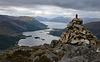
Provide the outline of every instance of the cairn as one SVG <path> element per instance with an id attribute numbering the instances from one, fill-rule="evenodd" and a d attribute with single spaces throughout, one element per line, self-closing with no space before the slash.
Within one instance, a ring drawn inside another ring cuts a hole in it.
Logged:
<path id="1" fill-rule="evenodd" d="M 64 31 L 63 34 L 62 34 L 60 39 L 59 40 L 63 43 L 73 44 L 80 45 L 85 44 L 86 45 L 87 44 L 92 45 L 96 45 L 99 41 L 97 37 L 92 34 L 92 32 L 86 29 L 83 24 L 83 20 L 78 18 L 78 16 L 76 13 L 76 17 L 67 25 L 67 29 L 65 33 Z"/>

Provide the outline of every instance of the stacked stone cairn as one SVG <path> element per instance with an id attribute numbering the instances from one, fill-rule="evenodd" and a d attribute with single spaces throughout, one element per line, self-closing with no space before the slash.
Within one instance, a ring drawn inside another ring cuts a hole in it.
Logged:
<path id="1" fill-rule="evenodd" d="M 67 29 L 65 33 L 64 31 L 63 34 L 61 36 L 60 41 L 63 43 L 73 44 L 80 45 L 84 44 L 87 45 L 97 45 L 95 44 L 99 43 L 99 41 L 97 37 L 93 35 L 91 31 L 87 30 L 83 25 L 83 20 L 78 18 L 78 16 L 76 13 L 76 18 L 75 18 L 67 25 Z"/>

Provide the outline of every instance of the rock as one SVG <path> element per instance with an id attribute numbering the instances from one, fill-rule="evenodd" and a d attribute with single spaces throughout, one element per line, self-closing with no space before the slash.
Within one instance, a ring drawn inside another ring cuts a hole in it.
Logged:
<path id="1" fill-rule="evenodd" d="M 52 40 L 50 46 L 53 47 L 58 46 L 56 45 L 60 42 L 57 40 Z"/>
<path id="2" fill-rule="evenodd" d="M 89 62 L 89 61 L 81 56 L 76 56 L 78 57 L 74 57 L 69 59 L 64 59 L 58 62 Z"/>
<path id="3" fill-rule="evenodd" d="M 100 48 L 97 48 L 96 52 L 100 52 Z"/>
<path id="4" fill-rule="evenodd" d="M 82 27 L 83 29 L 84 27 L 85 26 L 81 25 L 74 24 L 74 27 L 80 28 L 82 31 Z"/>
<path id="5" fill-rule="evenodd" d="M 33 62 L 36 62 L 34 61 L 39 60 L 39 56 L 35 56 L 37 57 L 33 58 Z"/>
<path id="6" fill-rule="evenodd" d="M 33 53 L 29 58 L 30 59 L 32 59 L 32 61 L 35 57 Z"/>
<path id="7" fill-rule="evenodd" d="M 66 48 L 66 50 L 63 57 L 62 58 L 59 62 L 88 62 L 97 61 L 95 60 L 99 61 L 100 57 L 98 56 L 100 56 L 100 52 L 96 51 L 100 48 L 100 45 L 99 47 L 93 46 L 90 47 L 89 45 L 89 47 L 87 46 L 82 45 L 80 46 L 70 45 L 66 44 L 65 47 L 63 45 L 62 48 L 63 46 L 65 50 Z"/>
<path id="8" fill-rule="evenodd" d="M 46 51 L 47 50 L 42 50 L 40 49 L 36 52 L 39 53 L 45 53 Z"/>
<path id="9" fill-rule="evenodd" d="M 65 33 L 65 31 L 61 37 L 63 38 L 60 38 L 60 41 L 62 41 L 62 43 L 66 43 L 68 41 L 69 33 Z"/>
<path id="10" fill-rule="evenodd" d="M 48 57 L 52 62 L 54 61 L 58 61 L 59 59 L 60 58 L 51 52 L 52 51 L 47 50 L 44 55 Z"/>
<path id="11" fill-rule="evenodd" d="M 40 39 L 40 37 L 33 37 L 36 39 Z"/>
<path id="12" fill-rule="evenodd" d="M 91 61 L 94 62 L 100 62 L 100 59 L 95 59 L 97 60 Z"/>

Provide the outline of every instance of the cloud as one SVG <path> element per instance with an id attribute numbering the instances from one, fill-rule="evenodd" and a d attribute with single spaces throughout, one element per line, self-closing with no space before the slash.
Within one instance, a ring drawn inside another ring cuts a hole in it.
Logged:
<path id="1" fill-rule="evenodd" d="M 7 15 L 18 16 L 39 16 L 46 17 L 50 17 L 53 16 L 51 17 L 62 16 L 67 16 L 73 14 L 69 11 L 74 11 L 71 9 L 66 9 L 54 6 L 48 6 L 42 5 L 44 6 L 37 5 L 37 7 L 31 8 L 15 7 L 5 7 L 7 8 L 0 7 L 1 10 L 0 11 L 1 14 L 3 14 L 7 13 Z M 57 10 L 52 10 L 52 9 L 56 9 Z"/>
<path id="2" fill-rule="evenodd" d="M 0 5 L 3 6 L 17 6 L 28 7 L 29 8 L 30 7 L 31 8 L 35 6 L 36 5 L 47 5 L 58 6 L 64 8 L 74 9 L 79 10 L 93 11 L 100 11 L 100 6 L 99 8 L 100 4 L 100 0 L 0 0 Z"/>
<path id="3" fill-rule="evenodd" d="M 72 17 L 72 18 L 74 17 L 76 13 L 80 15 L 80 17 L 100 17 L 100 7 L 99 9 L 100 3 L 99 5 L 100 0 L 95 0 L 97 1 L 93 0 L 0 0 L 0 14 L 15 16 L 39 16 L 52 18 L 53 17 L 61 16 L 68 17 Z"/>

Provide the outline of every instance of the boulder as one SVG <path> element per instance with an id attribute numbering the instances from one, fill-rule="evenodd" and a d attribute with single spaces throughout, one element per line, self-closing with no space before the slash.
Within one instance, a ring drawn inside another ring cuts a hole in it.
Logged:
<path id="1" fill-rule="evenodd" d="M 52 51 L 47 50 L 44 55 L 48 57 L 52 62 L 54 61 L 58 61 L 59 59 L 60 58 L 51 52 Z"/>
<path id="2" fill-rule="evenodd" d="M 56 45 L 60 42 L 57 40 L 52 40 L 50 45 L 52 48 L 56 46 L 58 46 Z"/>

